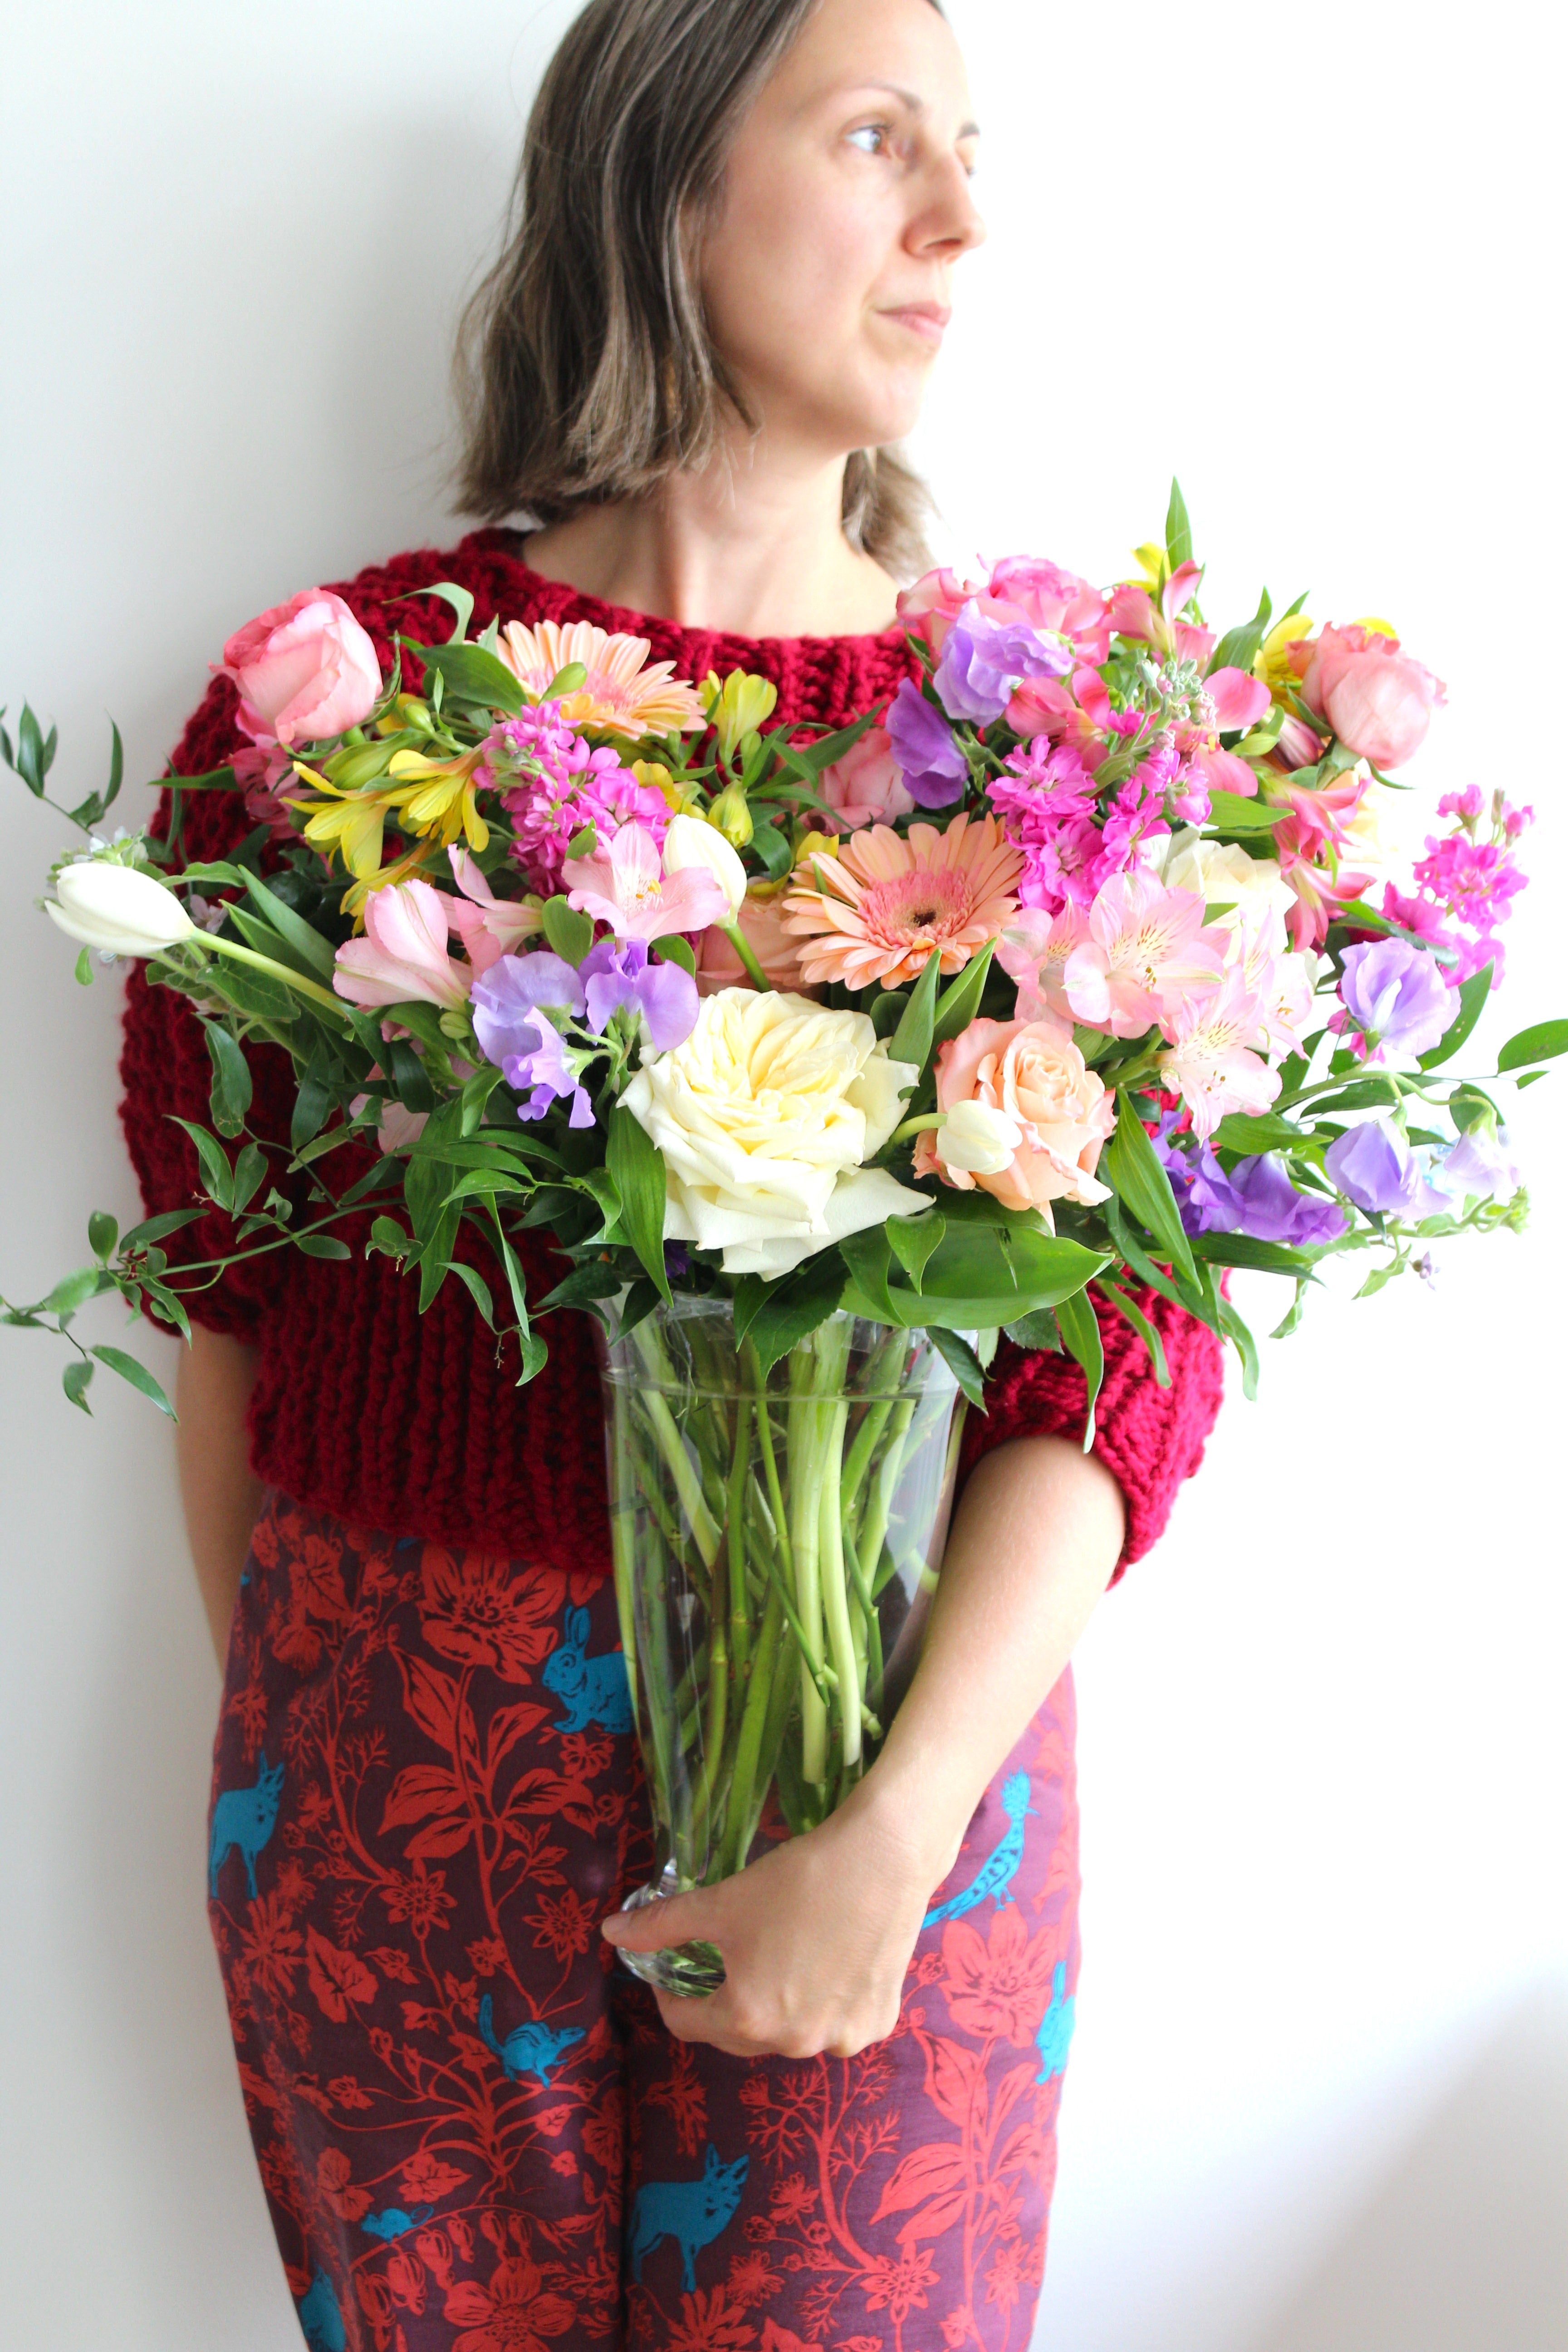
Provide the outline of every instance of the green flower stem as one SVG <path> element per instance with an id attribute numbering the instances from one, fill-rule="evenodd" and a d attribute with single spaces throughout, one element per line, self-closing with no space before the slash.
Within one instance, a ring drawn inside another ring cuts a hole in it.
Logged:
<path id="1" fill-rule="evenodd" d="M 679 1500 L 705 1567 L 711 1569 L 720 1549 L 720 1532 L 704 1496 L 700 1477 L 690 1460 L 664 1396 L 656 1389 L 644 1391 L 642 1400 L 647 1416 L 660 1454 L 669 1470 Z"/>
<path id="2" fill-rule="evenodd" d="M 742 1868 L 754 1830 L 753 1803 L 760 1813 L 761 1802 L 755 1793 L 774 1682 L 788 1687 L 789 1675 L 775 1671 L 784 1617 L 779 1586 L 772 1586 L 760 1626 L 737 1743 L 730 1794 L 723 1874 L 730 1874 Z M 771 1773 L 761 1781 L 764 1795 Z"/>
<path id="3" fill-rule="evenodd" d="M 734 1442 L 728 1496 L 727 1525 L 729 1553 L 729 1599 L 731 1647 L 737 1673 L 744 1672 L 750 1658 L 751 1617 L 746 1570 L 744 1516 L 748 1465 L 748 1444 L 752 1411 L 751 1401 L 742 1395 L 736 1401 Z"/>
<path id="4" fill-rule="evenodd" d="M 901 1400 L 893 1411 L 888 1445 L 868 1499 L 865 1515 L 856 1536 L 857 1549 L 872 1596 L 879 1595 L 887 1579 L 878 1580 L 877 1570 L 886 1533 L 889 1508 L 897 1485 L 909 1427 L 914 1412 L 913 1400 Z"/>
<path id="5" fill-rule="evenodd" d="M 815 1349 L 799 1348 L 788 1359 L 792 1394 L 788 1428 L 790 1537 L 795 1566 L 795 1601 L 801 1625 L 796 1636 L 802 1644 L 801 1702 L 801 1770 L 805 1782 L 821 1785 L 826 1773 L 828 1712 L 814 1666 L 824 1652 L 820 1569 L 819 1449 L 816 1394 L 823 1369 Z"/>
<path id="6" fill-rule="evenodd" d="M 628 1483 L 623 1469 L 610 1515 L 611 1545 L 617 1618 L 634 1718 L 639 1714 L 635 1620 L 635 1512 L 626 1490 Z M 617 1449 L 626 1467 L 625 1450 Z"/>
<path id="7" fill-rule="evenodd" d="M 849 1524 L 868 1466 L 892 1408 L 891 1399 L 877 1399 L 867 1406 L 844 1465 L 842 1487 L 842 1507 L 846 1524 Z"/>
<path id="8" fill-rule="evenodd" d="M 773 987 L 750 945 L 746 940 L 737 921 L 718 925 L 738 956 L 753 987 L 765 993 Z"/>
<path id="9" fill-rule="evenodd" d="M 311 980 L 257 951 L 213 934 L 203 934 L 201 944 L 209 950 L 254 967 L 281 981 L 291 989 L 331 1010 L 346 1030 L 353 1030 L 348 1021 L 343 1000 Z"/>
<path id="10" fill-rule="evenodd" d="M 858 1700 L 861 1695 L 860 1668 L 851 1630 L 842 1538 L 841 1505 L 842 1450 L 848 1408 L 842 1401 L 829 1413 L 817 1501 L 819 1518 L 818 1535 L 822 1602 L 829 1649 L 837 1676 L 842 1753 L 846 1768 L 857 1764 L 862 1753 Z"/>
<path id="11" fill-rule="evenodd" d="M 900 1124 L 889 1139 L 887 1149 L 923 1131 L 941 1128 L 947 1115 L 943 1112 L 931 1112 L 910 1118 Z"/>

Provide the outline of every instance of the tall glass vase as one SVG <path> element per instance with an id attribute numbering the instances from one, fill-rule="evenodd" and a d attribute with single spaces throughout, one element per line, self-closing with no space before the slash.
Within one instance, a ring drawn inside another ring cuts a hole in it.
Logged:
<path id="1" fill-rule="evenodd" d="M 720 1297 L 678 1297 L 631 1328 L 600 1334 L 616 1588 L 634 1714 L 650 1791 L 661 1870 L 634 1904 L 713 1882 L 739 1871 L 756 1850 L 819 1823 L 865 1772 L 913 1672 L 946 1533 L 962 1422 L 956 1381 L 928 1337 L 835 1313 L 763 1374 L 753 1347 L 736 1339 L 731 1302 Z M 710 1944 L 620 1957 L 645 1979 L 683 1995 L 709 1992 L 723 1980 L 722 1962 Z"/>

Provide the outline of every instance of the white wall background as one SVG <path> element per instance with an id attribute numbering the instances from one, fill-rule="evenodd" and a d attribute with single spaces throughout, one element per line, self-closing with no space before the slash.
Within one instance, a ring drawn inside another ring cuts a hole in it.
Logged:
<path id="1" fill-rule="evenodd" d="M 1080 1650 L 1087 1955 L 1040 2342 L 1059 2352 L 1540 2352 L 1568 2341 L 1568 1906 L 1563 1880 L 1563 1123 L 1561 1080 L 1524 1097 L 1516 1128 L 1539 1204 L 1531 1234 L 1450 1251 L 1436 1296 L 1410 1284 L 1353 1308 L 1342 1289 L 1267 1360 L 1262 1402 L 1234 1400 L 1163 1547 L 1109 1602 Z M 1314 615 L 1389 613 L 1452 691 L 1419 772 L 1429 782 L 1501 782 L 1541 810 L 1499 1035 L 1568 1003 L 1561 957 L 1563 474 L 1557 370 L 1557 55 L 1539 13 L 1324 0 L 1310 11 L 961 0 L 986 139 L 991 245 L 976 260 L 921 444 L 957 548 L 1030 546 L 1107 579 L 1156 527 L 1179 469 L 1222 616 L 1310 587 Z M 66 799 L 99 782 L 112 711 L 136 776 L 154 774 L 226 631 L 266 603 L 427 536 L 450 543 L 442 485 L 447 344 L 458 292 L 492 234 L 531 86 L 569 1 L 278 0 L 262 14 L 175 0 L 59 0 L 10 16 L 0 119 L 5 296 L 0 697 L 58 719 Z M 276 2352 L 299 2342 L 253 2171 L 202 1912 L 203 1814 L 216 1685 L 183 1547 L 167 1434 L 150 1409 L 100 1376 L 92 1423 L 65 1406 L 47 1342 L 2 1336 L 0 2222 L 7 2344 L 70 2352 Z M 114 1118 L 116 986 L 83 992 L 31 902 L 64 829 L 12 783 L 5 811 L 0 1290 L 30 1297 L 82 1256 L 89 1210 L 135 1208 Z"/>

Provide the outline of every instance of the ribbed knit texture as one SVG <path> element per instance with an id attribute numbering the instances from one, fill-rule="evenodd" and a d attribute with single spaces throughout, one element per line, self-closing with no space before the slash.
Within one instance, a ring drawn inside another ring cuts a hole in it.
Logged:
<path id="1" fill-rule="evenodd" d="M 258 1379 L 249 1415 L 257 1475 L 299 1500 L 359 1524 L 577 1570 L 609 1570 L 601 1413 L 590 1324 L 570 1310 L 544 1321 L 550 1363 L 527 1388 L 515 1387 L 515 1350 L 499 1349 L 461 1286 L 449 1279 L 426 1315 L 417 1313 L 416 1287 L 383 1257 L 326 1263 L 282 1249 L 235 1270 L 188 1304 L 195 1318 L 259 1349 Z M 696 630 L 601 603 L 531 571 L 509 531 L 480 530 L 449 552 L 417 550 L 336 585 L 387 661 L 395 632 L 444 638 L 452 616 L 443 602 L 409 593 L 449 579 L 475 594 L 474 623 L 582 619 L 643 636 L 687 678 L 741 667 L 775 681 L 780 720 L 835 727 L 892 691 L 914 666 L 900 635 L 761 640 Z M 1163 1335 L 1173 1385 L 1160 1391 L 1131 1330 L 1107 1308 L 1101 1318 L 1108 1365 L 1094 1449 L 1121 1483 L 1129 1522 L 1122 1565 L 1147 1550 L 1163 1527 L 1177 1485 L 1197 1466 L 1221 1397 L 1218 1342 L 1189 1316 L 1145 1295 L 1141 1301 Z M 139 965 L 127 981 L 121 1118 L 149 1214 L 190 1203 L 198 1182 L 195 1151 L 174 1118 L 207 1123 L 210 1066 L 195 1015 L 176 991 L 149 986 Z M 1083 1426 L 1083 1376 L 1069 1360 L 1002 1345 L 987 1388 L 989 1415 L 971 1414 L 962 1454 L 964 1475 L 989 1447 L 1031 1431 L 1074 1434 Z M 173 756 L 175 773 L 196 774 L 222 764 L 237 748 L 234 688 L 216 677 Z M 238 795 L 201 793 L 186 802 L 184 845 L 191 859 L 223 856 L 249 827 Z M 283 1140 L 292 1096 L 288 1058 L 266 1047 L 252 1053 L 257 1130 Z M 167 1244 L 172 1262 L 185 1265 L 231 1247 L 227 1221 L 212 1212 Z M 526 1234 L 521 1247 L 532 1296 L 549 1288 L 563 1268 L 542 1236 Z M 368 1160 L 351 1146 L 326 1163 L 337 1190 Z M 466 1234 L 462 1255 L 487 1267 L 484 1243 Z"/>

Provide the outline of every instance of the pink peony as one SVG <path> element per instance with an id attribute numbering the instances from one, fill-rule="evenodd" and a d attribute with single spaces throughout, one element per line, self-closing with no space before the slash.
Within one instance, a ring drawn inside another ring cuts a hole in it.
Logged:
<path id="1" fill-rule="evenodd" d="M 1431 671 L 1402 652 L 1397 639 L 1355 625 L 1344 628 L 1326 627 L 1311 645 L 1301 689 L 1307 706 L 1325 718 L 1344 747 L 1380 768 L 1395 768 L 1409 761 L 1426 738 L 1433 710 L 1446 702 L 1446 688 Z"/>
<path id="2" fill-rule="evenodd" d="M 311 588 L 258 616 L 226 641 L 222 665 L 212 665 L 215 673 L 230 678 L 240 692 L 239 725 L 258 743 L 322 740 L 360 723 L 369 715 L 383 689 L 375 647 L 345 602 L 332 592 Z"/>
<path id="3" fill-rule="evenodd" d="M 936 1064 L 938 1108 L 946 1114 L 965 1104 L 978 1104 L 1000 1118 L 993 1123 L 997 1132 L 1017 1134 L 1009 1162 L 995 1173 L 947 1163 L 942 1157 L 942 1129 L 922 1131 L 913 1158 L 916 1177 L 935 1173 L 959 1190 L 983 1189 L 1014 1210 L 1037 1209 L 1054 1231 L 1051 1202 L 1058 1198 L 1090 1206 L 1110 1196 L 1094 1173 L 1102 1146 L 1115 1126 L 1115 1103 L 1071 1039 L 1048 1023 L 1000 1023 L 982 1017 L 941 1048 Z"/>
<path id="4" fill-rule="evenodd" d="M 821 795 L 847 831 L 874 823 L 887 824 L 915 810 L 916 803 L 904 787 L 901 772 L 893 756 L 891 740 L 885 728 L 871 727 L 839 761 L 823 772 L 820 781 Z"/>

